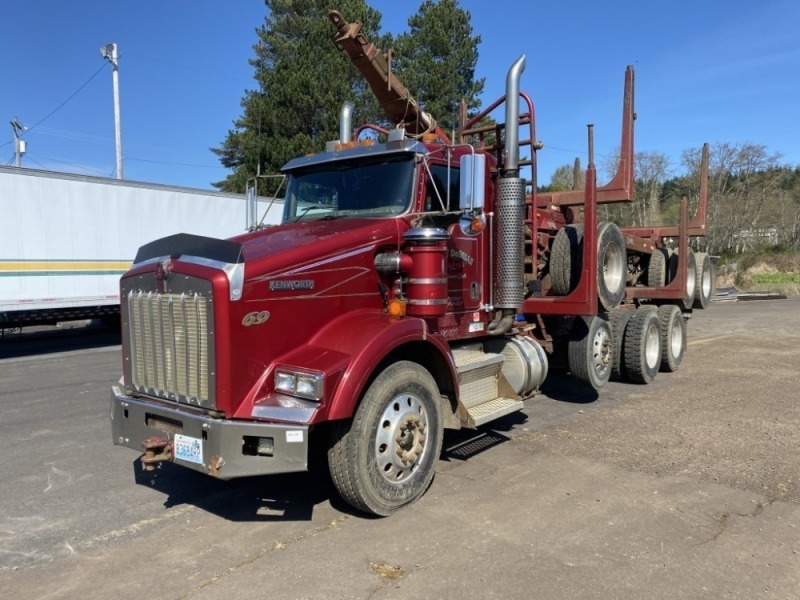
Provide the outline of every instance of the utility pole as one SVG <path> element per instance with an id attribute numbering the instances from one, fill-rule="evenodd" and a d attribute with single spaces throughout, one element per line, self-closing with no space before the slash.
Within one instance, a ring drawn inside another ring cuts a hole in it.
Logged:
<path id="1" fill-rule="evenodd" d="M 115 127 L 116 165 L 116 169 L 117 179 L 123 179 L 122 153 L 121 138 L 120 109 L 119 90 L 118 59 L 118 51 L 116 43 L 110 43 L 100 48 L 100 53 L 112 66 L 113 89 L 114 105 Z"/>
<path id="2" fill-rule="evenodd" d="M 21 165 L 21 157 L 26 151 L 26 141 L 20 138 L 21 132 L 27 131 L 27 128 L 19 123 L 17 117 L 14 117 L 10 123 L 14 132 L 15 150 L 15 166 L 19 168 Z"/>

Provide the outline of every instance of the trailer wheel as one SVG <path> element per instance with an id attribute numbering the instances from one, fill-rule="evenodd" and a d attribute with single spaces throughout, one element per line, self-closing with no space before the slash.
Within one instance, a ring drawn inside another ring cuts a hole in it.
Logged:
<path id="1" fill-rule="evenodd" d="M 620 381 L 624 379 L 624 367 L 622 351 L 625 330 L 628 322 L 635 311 L 631 309 L 618 308 L 610 313 L 609 318 L 609 323 L 611 328 L 612 346 L 612 364 L 610 377 L 611 379 Z"/>
<path id="2" fill-rule="evenodd" d="M 623 344 L 623 352 L 625 371 L 628 379 L 635 383 L 650 383 L 658 373 L 661 362 L 661 331 L 659 318 L 655 307 L 639 307 L 631 318 L 626 327 Z"/>
<path id="3" fill-rule="evenodd" d="M 359 510 L 381 516 L 387 516 L 420 498 L 431 483 L 434 473 L 434 466 L 442 449 L 443 425 L 439 403 L 439 391 L 433 378 L 427 370 L 414 362 L 400 361 L 389 365 L 370 385 L 352 420 L 338 422 L 332 427 L 328 461 L 333 483 L 344 500 Z"/>
<path id="4" fill-rule="evenodd" d="M 612 334 L 610 325 L 604 318 L 596 317 L 578 317 L 573 322 L 570 339 L 568 346 L 568 360 L 571 373 L 578 379 L 587 383 L 595 389 L 599 389 L 607 383 L 611 375 L 612 359 Z"/>
<path id="5" fill-rule="evenodd" d="M 695 256 L 691 248 L 687 248 L 688 256 L 688 260 L 686 280 L 686 294 L 679 302 L 680 307 L 684 310 L 691 310 L 695 298 L 695 294 L 697 275 Z M 674 280 L 678 273 L 679 252 L 675 250 L 670 259 L 670 281 Z"/>
<path id="6" fill-rule="evenodd" d="M 625 295 L 627 260 L 624 237 L 618 226 L 609 222 L 598 223 L 598 248 L 597 252 L 598 270 L 597 278 L 598 282 L 598 298 L 605 311 L 611 311 L 619 305 Z"/>
<path id="7" fill-rule="evenodd" d="M 696 280 L 695 295 L 693 305 L 694 308 L 705 309 L 708 307 L 712 296 L 713 282 L 713 273 L 711 260 L 707 253 L 695 253 L 696 267 Z"/>
<path id="8" fill-rule="evenodd" d="M 655 288 L 662 287 L 666 284 L 666 270 L 667 256 L 666 249 L 660 248 L 654 250 L 649 259 L 646 277 L 646 286 Z"/>
<path id="9" fill-rule="evenodd" d="M 661 329 L 661 362 L 660 371 L 665 372 L 673 372 L 677 370 L 682 361 L 686 349 L 687 337 L 686 324 L 679 308 L 674 305 L 661 305 L 657 311 Z"/>
<path id="10" fill-rule="evenodd" d="M 598 224 L 597 249 L 597 293 L 600 304 L 607 312 L 618 306 L 624 296 L 625 291 L 627 262 L 624 239 L 620 230 L 615 224 L 606 222 Z M 552 290 L 556 295 L 566 296 L 577 287 L 581 275 L 584 229 L 584 224 L 564 226 L 555 236 L 551 250 L 550 269 Z"/>

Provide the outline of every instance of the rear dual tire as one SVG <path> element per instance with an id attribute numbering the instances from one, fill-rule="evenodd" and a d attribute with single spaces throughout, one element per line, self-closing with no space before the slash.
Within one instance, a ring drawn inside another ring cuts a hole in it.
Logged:
<path id="1" fill-rule="evenodd" d="M 612 332 L 608 321 L 599 317 L 578 317 L 573 322 L 568 349 L 568 363 L 573 376 L 589 385 L 594 389 L 600 389 L 608 382 L 611 374 L 612 358 Z"/>
<path id="2" fill-rule="evenodd" d="M 630 318 L 625 329 L 622 348 L 622 358 L 626 378 L 630 381 L 636 383 L 649 383 L 654 380 L 661 366 L 661 326 L 656 307 L 647 306 L 638 308 Z"/>
<path id="3" fill-rule="evenodd" d="M 657 310 L 661 331 L 661 362 L 660 371 L 665 372 L 675 372 L 681 363 L 686 350 L 687 338 L 687 332 L 686 323 L 679 308 L 674 305 L 661 305 Z"/>

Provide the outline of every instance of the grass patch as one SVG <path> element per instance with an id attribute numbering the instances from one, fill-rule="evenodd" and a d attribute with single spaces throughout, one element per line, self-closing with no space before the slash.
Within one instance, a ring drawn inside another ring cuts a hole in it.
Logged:
<path id="1" fill-rule="evenodd" d="M 800 273 L 759 273 L 751 275 L 754 283 L 765 284 L 782 284 L 795 283 L 800 284 Z"/>

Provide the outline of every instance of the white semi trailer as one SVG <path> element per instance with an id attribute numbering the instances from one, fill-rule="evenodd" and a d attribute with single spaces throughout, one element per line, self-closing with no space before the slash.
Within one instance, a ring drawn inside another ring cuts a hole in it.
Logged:
<path id="1" fill-rule="evenodd" d="M 283 204 L 258 198 L 256 211 L 248 210 L 247 196 L 197 189 L 0 166 L 0 329 L 70 320 L 118 315 L 119 309 L 119 277 L 129 269 L 139 247 L 153 240 L 177 233 L 186 233 L 217 238 L 227 238 L 247 231 L 247 214 L 257 214 L 262 224 L 274 224 L 280 221 Z"/>

